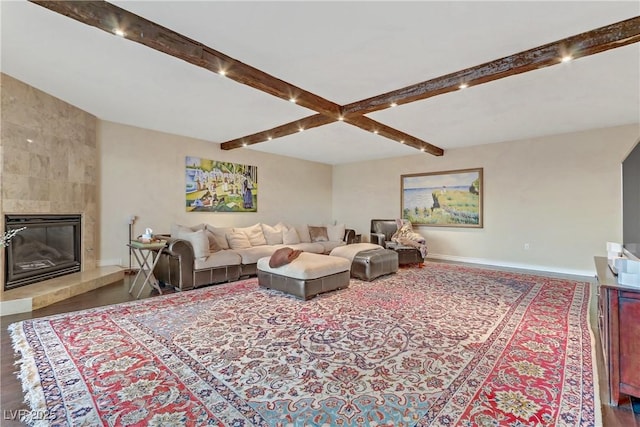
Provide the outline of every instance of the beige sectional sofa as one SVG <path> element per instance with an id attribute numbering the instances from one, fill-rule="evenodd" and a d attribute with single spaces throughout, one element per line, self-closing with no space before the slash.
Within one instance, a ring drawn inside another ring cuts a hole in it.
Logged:
<path id="1" fill-rule="evenodd" d="M 294 226 L 282 223 L 271 225 L 258 223 L 248 227 L 216 227 L 209 224 L 201 224 L 191 227 L 175 224 L 171 225 L 171 234 L 155 235 L 168 241 L 167 248 L 163 250 L 154 272 L 156 278 L 165 284 L 180 290 L 185 290 L 209 284 L 236 280 L 243 276 L 255 275 L 257 271 L 256 264 L 259 259 L 270 255 L 279 248 L 288 247 L 312 253 L 327 254 L 336 247 L 351 243 L 355 238 L 355 231 L 347 228 L 343 225 L 302 225 Z"/>

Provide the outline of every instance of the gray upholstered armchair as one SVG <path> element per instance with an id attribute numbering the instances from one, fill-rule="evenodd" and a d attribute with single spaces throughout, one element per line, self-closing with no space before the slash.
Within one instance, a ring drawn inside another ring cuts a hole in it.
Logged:
<path id="1" fill-rule="evenodd" d="M 387 243 L 390 243 L 393 235 L 398 229 L 397 225 L 396 220 L 392 219 L 371 219 L 370 242 L 376 244 L 377 244 L 385 248 L 387 247 Z"/>
<path id="2" fill-rule="evenodd" d="M 397 223 L 395 219 L 371 219 L 370 238 L 370 242 L 381 246 L 385 248 L 395 250 L 398 254 L 400 265 L 413 264 L 421 264 L 424 262 L 424 258 L 418 249 L 414 247 L 402 245 L 392 241 L 392 237 L 398 229 Z"/>

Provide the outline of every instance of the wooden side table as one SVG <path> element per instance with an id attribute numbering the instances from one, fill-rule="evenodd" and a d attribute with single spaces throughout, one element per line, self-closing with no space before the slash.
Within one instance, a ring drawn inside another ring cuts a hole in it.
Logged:
<path id="1" fill-rule="evenodd" d="M 138 293 L 136 299 L 140 298 L 142 291 L 147 284 L 158 291 L 162 295 L 162 291 L 159 282 L 154 275 L 153 271 L 156 266 L 162 251 L 166 246 L 166 241 L 155 242 L 151 243 L 143 243 L 136 241 L 131 241 L 127 246 L 131 248 L 140 268 L 130 286 L 129 293 L 131 294 L 138 281 L 138 279 L 144 277 L 142 284 Z"/>

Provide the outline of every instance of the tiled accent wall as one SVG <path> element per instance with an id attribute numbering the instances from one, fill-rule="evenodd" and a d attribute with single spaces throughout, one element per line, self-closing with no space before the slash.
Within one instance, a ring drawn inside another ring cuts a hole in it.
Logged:
<path id="1" fill-rule="evenodd" d="M 58 213 L 62 214 L 81 213 L 83 220 L 82 229 L 83 271 L 95 268 L 99 244 L 98 203 L 98 156 L 96 132 L 97 117 L 7 75 L 0 73 L 1 110 L 0 121 L 0 196 L 0 227 L 4 232 L 4 214 Z M 4 251 L 0 249 L 1 259 L 4 264 Z M 4 267 L 0 272 L 4 284 Z"/>

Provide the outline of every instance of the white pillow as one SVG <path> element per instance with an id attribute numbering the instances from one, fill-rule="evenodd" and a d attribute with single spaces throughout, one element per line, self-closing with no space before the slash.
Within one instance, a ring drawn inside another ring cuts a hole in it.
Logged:
<path id="1" fill-rule="evenodd" d="M 325 225 L 327 232 L 329 241 L 343 241 L 346 228 L 345 224 L 339 224 L 337 225 Z"/>
<path id="2" fill-rule="evenodd" d="M 233 231 L 233 229 L 229 227 L 214 227 L 207 224 L 205 228 L 212 233 L 214 238 L 218 245 L 222 249 L 229 249 L 229 245 L 226 238 L 226 234 Z"/>
<path id="3" fill-rule="evenodd" d="M 259 246 L 267 244 L 260 222 L 252 226 L 243 228 L 234 228 L 233 231 L 236 232 L 242 232 L 246 234 L 251 245 L 252 246 Z"/>
<path id="4" fill-rule="evenodd" d="M 294 227 L 292 227 L 283 232 L 283 244 L 288 245 L 298 244 L 301 243 L 300 237 L 299 237 L 298 233 Z"/>
<path id="5" fill-rule="evenodd" d="M 238 231 L 233 231 L 226 234 L 226 236 L 230 249 L 246 249 L 251 248 L 251 244 L 247 236 L 244 232 Z"/>
<path id="6" fill-rule="evenodd" d="M 262 224 L 262 228 L 265 239 L 267 245 L 275 245 L 283 243 L 283 229 L 279 224 L 273 227 L 266 224 Z"/>
<path id="7" fill-rule="evenodd" d="M 195 226 L 186 226 L 179 224 L 175 223 L 171 223 L 170 229 L 171 237 L 178 238 L 179 233 L 188 233 L 200 230 L 204 230 L 205 226 L 204 224 L 200 224 Z"/>
<path id="8" fill-rule="evenodd" d="M 304 242 L 308 243 L 311 242 L 311 238 L 309 232 L 307 224 L 296 227 L 300 240 L 300 242 Z"/>
<path id="9" fill-rule="evenodd" d="M 190 242 L 193 248 L 195 258 L 207 258 L 210 254 L 209 245 L 209 241 L 206 232 L 203 230 L 198 230 L 198 231 L 186 233 L 180 233 L 178 238 L 186 240 Z"/>

